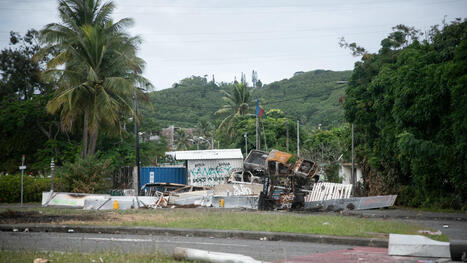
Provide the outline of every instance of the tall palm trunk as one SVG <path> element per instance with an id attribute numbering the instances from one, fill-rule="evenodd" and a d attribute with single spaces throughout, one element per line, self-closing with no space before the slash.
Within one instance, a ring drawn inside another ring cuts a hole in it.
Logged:
<path id="1" fill-rule="evenodd" d="M 83 127 L 82 146 L 81 153 L 80 155 L 82 159 L 85 159 L 87 157 L 88 141 L 89 128 L 88 126 L 89 112 L 87 108 L 84 113 L 83 123 Z"/>
<path id="2" fill-rule="evenodd" d="M 90 156 L 94 155 L 96 148 L 97 141 L 98 137 L 98 133 L 99 131 L 97 126 L 94 131 L 90 133 L 90 140 L 87 154 Z"/>

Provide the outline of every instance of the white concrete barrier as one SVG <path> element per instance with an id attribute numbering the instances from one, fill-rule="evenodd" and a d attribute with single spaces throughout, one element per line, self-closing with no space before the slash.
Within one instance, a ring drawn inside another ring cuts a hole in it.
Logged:
<path id="1" fill-rule="evenodd" d="M 388 255 L 407 256 L 431 257 L 442 258 L 450 258 L 449 242 L 442 242 L 433 240 L 427 237 L 415 235 L 390 234 L 389 238 Z"/>
<path id="2" fill-rule="evenodd" d="M 111 196 L 107 194 L 97 194 L 77 193 L 55 192 L 42 192 L 42 206 L 59 206 L 79 208 L 84 208 L 85 200 L 89 199 L 106 200 Z"/>
<path id="3" fill-rule="evenodd" d="M 180 260 L 185 260 L 206 262 L 219 263 L 260 263 L 263 261 L 258 261 L 251 257 L 239 254 L 225 253 L 194 249 L 186 248 L 176 247 L 173 254 L 174 258 Z"/>

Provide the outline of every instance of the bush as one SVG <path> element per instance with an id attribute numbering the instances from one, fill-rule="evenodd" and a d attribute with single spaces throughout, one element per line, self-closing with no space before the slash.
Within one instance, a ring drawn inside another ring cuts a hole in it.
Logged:
<path id="1" fill-rule="evenodd" d="M 89 157 L 85 159 L 77 158 L 74 163 L 68 163 L 59 169 L 58 174 L 63 180 L 64 185 L 72 192 L 79 193 L 106 193 L 111 187 L 111 177 L 113 170 L 110 166 L 112 160 L 102 160 L 97 157 Z"/>
<path id="2" fill-rule="evenodd" d="M 50 191 L 51 183 L 51 178 L 38 178 L 25 175 L 23 183 L 24 187 L 23 202 L 40 202 L 42 198 L 42 192 L 46 191 Z M 5 203 L 12 203 L 21 201 L 21 175 L 7 175 L 5 176 L 0 176 L 0 202 Z M 54 178 L 54 191 L 63 191 L 64 189 L 62 181 L 58 178 Z"/>

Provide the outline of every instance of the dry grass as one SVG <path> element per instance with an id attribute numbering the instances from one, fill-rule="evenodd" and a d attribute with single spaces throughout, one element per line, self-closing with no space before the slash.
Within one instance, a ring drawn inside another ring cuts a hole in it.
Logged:
<path id="1" fill-rule="evenodd" d="M 36 252 L 14 251 L 0 251 L 0 262 L 16 263 L 31 262 L 37 258 L 47 259 L 51 262 L 70 262 L 68 263 L 82 262 L 101 263 L 101 262 L 124 263 L 133 262 L 150 263 L 187 262 L 185 261 L 177 261 L 170 257 L 155 253 L 148 254 L 146 253 L 117 253 L 113 252 L 91 253 L 79 253 L 75 252 L 71 253 L 55 252 Z"/>
<path id="2" fill-rule="evenodd" d="M 369 237 L 386 238 L 389 233 L 406 234 L 417 234 L 418 230 L 427 228 L 400 220 L 378 219 L 358 218 L 338 215 L 308 214 L 301 214 L 285 212 L 272 212 L 246 211 L 206 208 L 195 208 L 193 209 L 148 209 L 113 211 L 91 211 L 73 210 L 71 214 L 75 215 L 80 211 L 89 218 L 85 220 L 75 219 L 56 221 L 57 224 L 127 226 L 163 227 L 184 228 L 209 229 L 278 232 L 305 233 L 312 234 Z M 38 208 L 44 216 L 55 214 L 56 209 Z M 431 237 L 438 240 L 448 240 L 446 235 Z M 61 215 L 66 215 L 61 210 Z"/>

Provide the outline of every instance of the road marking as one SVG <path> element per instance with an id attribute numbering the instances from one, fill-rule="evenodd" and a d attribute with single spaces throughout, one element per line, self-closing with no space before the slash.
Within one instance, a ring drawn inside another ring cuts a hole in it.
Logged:
<path id="1" fill-rule="evenodd" d="M 69 239 L 82 240 L 87 240 L 106 241 L 127 242 L 143 242 L 160 243 L 164 243 L 185 244 L 194 244 L 207 245 L 228 246 L 244 247 L 248 247 L 250 245 L 232 244 L 213 243 L 211 242 L 198 242 L 180 241 L 162 240 L 142 239 L 120 238 L 109 238 L 89 237 L 85 237 L 81 238 L 77 237 L 69 237 Z"/>

